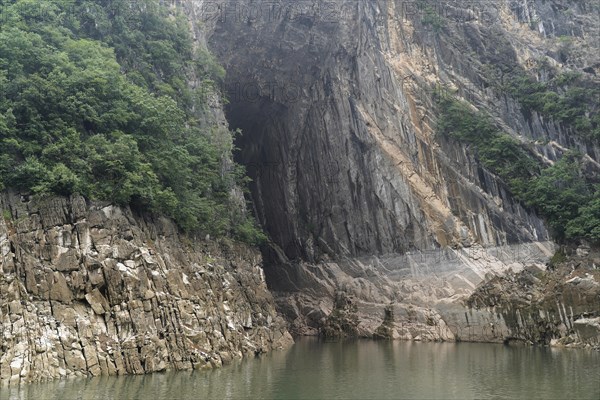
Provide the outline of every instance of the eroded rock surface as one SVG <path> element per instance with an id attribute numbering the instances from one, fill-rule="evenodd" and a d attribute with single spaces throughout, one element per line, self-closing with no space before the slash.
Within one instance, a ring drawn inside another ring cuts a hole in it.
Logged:
<path id="1" fill-rule="evenodd" d="M 510 335 L 508 327 L 500 314 L 484 309 L 480 310 L 470 306 L 467 301 L 478 286 L 493 277 L 530 268 L 543 269 L 554 252 L 554 245 L 550 242 L 486 248 L 475 246 L 469 248 L 436 250 L 428 252 L 413 252 L 402 255 L 349 258 L 315 264 L 306 262 L 296 263 L 282 262 L 276 266 L 265 265 L 267 281 L 279 289 L 273 293 L 280 311 L 289 322 L 292 333 L 307 335 L 331 332 L 333 327 L 343 334 L 351 333 L 364 337 L 372 337 L 384 323 L 387 310 L 393 311 L 394 321 L 387 321 L 386 328 L 391 337 L 405 340 L 501 342 Z M 359 321 L 354 330 L 343 329 L 342 326 L 351 327 L 354 317 Z M 349 302 L 339 302 L 341 291 Z"/>
<path id="2" fill-rule="evenodd" d="M 14 194 L 3 194 L 1 198 L 0 245 L 0 381 L 15 383 L 78 376 L 138 374 L 174 369 L 211 368 L 242 358 L 289 345 L 292 341 L 281 318 L 277 315 L 272 297 L 266 288 L 260 254 L 242 245 L 219 245 L 180 236 L 172 223 L 164 219 L 152 220 L 133 215 L 130 210 L 105 204 L 87 203 L 82 197 L 52 198 L 39 202 Z"/>
<path id="3" fill-rule="evenodd" d="M 242 129 L 239 158 L 253 179 L 251 190 L 256 214 L 275 243 L 264 251 L 267 277 L 279 306 L 297 332 L 315 334 L 334 309 L 335 293 L 342 290 L 355 297 L 362 334 L 371 333 L 381 324 L 385 307 L 393 300 L 400 338 L 500 340 L 509 328 L 493 314 L 469 308 L 463 303 L 488 274 L 501 274 L 516 263 L 515 272 L 533 263 L 542 268 L 553 252 L 549 232 L 539 216 L 515 199 L 503 181 L 483 167 L 470 147 L 436 134 L 436 99 L 447 94 L 472 104 L 493 119 L 505 132 L 524 144 L 542 162 L 550 164 L 571 148 L 585 155 L 590 171 L 599 171 L 599 145 L 578 137 L 572 128 L 533 111 L 524 112 L 518 101 L 502 90 L 503 78 L 489 72 L 494 68 L 534 75 L 536 62 L 544 62 L 560 71 L 577 72 L 598 85 L 599 46 L 598 5 L 596 1 L 539 0 L 473 1 L 410 1 L 388 0 L 360 1 L 242 1 L 218 0 L 210 2 L 182 1 L 191 19 L 206 35 L 207 42 L 227 70 L 225 88 L 230 102 L 226 112 L 233 127 Z M 547 248 L 532 262 L 518 253 L 509 261 L 494 254 L 494 249 L 516 246 Z M 414 268 L 414 258 L 441 254 L 433 259 Z M 571 47 L 564 49 L 565 36 Z"/>
<path id="4" fill-rule="evenodd" d="M 596 252 L 591 255 L 580 256 L 574 255 L 572 259 L 546 271 L 531 267 L 519 272 L 496 277 L 486 282 L 478 288 L 468 301 L 469 306 L 497 315 L 504 321 L 508 331 L 504 341 L 516 341 L 534 344 L 576 346 L 588 345 L 600 349 L 600 255 Z"/>

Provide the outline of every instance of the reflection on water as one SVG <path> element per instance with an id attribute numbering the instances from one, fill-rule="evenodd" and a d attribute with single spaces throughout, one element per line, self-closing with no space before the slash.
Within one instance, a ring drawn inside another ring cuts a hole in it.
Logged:
<path id="1" fill-rule="evenodd" d="M 600 399 L 600 353 L 586 350 L 510 347 L 490 344 L 385 342 L 363 341 L 325 342 L 310 338 L 301 340 L 288 351 L 278 352 L 213 371 L 179 372 L 132 377 L 109 377 L 70 380 L 12 388 L 0 388 L 1 400 L 24 399 L 150 399 L 154 400 L 167 399 L 275 398 L 294 399 L 385 399 L 415 398 L 464 399 L 535 399 Z"/>

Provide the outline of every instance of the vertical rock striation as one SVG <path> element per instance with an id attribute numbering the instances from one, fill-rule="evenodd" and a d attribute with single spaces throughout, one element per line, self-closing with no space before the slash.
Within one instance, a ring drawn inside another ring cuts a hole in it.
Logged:
<path id="1" fill-rule="evenodd" d="M 233 127 L 242 129 L 239 158 L 251 175 L 255 213 L 275 243 L 263 251 L 268 284 L 277 294 L 279 306 L 298 332 L 314 333 L 334 310 L 334 298 L 340 289 L 355 297 L 364 334 L 372 333 L 381 324 L 385 306 L 395 300 L 397 320 L 411 327 L 402 337 L 426 337 L 439 339 L 501 337 L 502 333 L 485 334 L 495 317 L 475 310 L 469 320 L 465 299 L 486 276 L 536 263 L 542 268 L 554 249 L 545 225 L 535 213 L 514 199 L 504 182 L 483 167 L 470 147 L 436 135 L 436 100 L 444 90 L 475 105 L 544 162 L 551 163 L 571 147 L 587 155 L 591 170 L 598 169 L 599 146 L 578 137 L 570 128 L 534 112 L 523 112 L 517 100 L 499 89 L 501 77 L 488 73 L 489 65 L 527 72 L 537 59 L 564 71 L 578 71 L 597 83 L 598 49 L 597 2 L 511 0 L 494 2 L 377 0 L 373 1 L 219 1 L 182 3 L 206 33 L 207 43 L 228 71 L 225 86 L 229 103 L 226 114 Z M 565 59 L 558 37 L 572 37 L 573 49 Z"/>
<path id="2" fill-rule="evenodd" d="M 451 30 L 449 36 L 435 40 L 420 30 L 420 16 L 409 13 L 412 2 L 385 1 L 371 2 L 301 2 L 296 7 L 285 1 L 274 6 L 272 2 L 223 2 L 210 27 L 209 44 L 228 71 L 227 88 L 230 102 L 228 114 L 231 123 L 245 132 L 238 145 L 243 149 L 239 159 L 247 165 L 253 181 L 253 195 L 258 217 L 288 258 L 314 261 L 324 254 L 351 256 L 403 252 L 476 242 L 487 246 L 547 239 L 546 229 L 538 218 L 512 199 L 503 183 L 482 168 L 471 154 L 459 144 L 441 140 L 434 135 L 433 94 L 435 84 L 454 84 L 464 77 L 448 74 L 461 66 L 445 53 L 453 50 L 464 52 L 464 33 Z M 490 37 L 494 28 L 476 21 L 471 24 L 474 35 Z M 483 90 L 472 95 L 484 96 Z"/>
<path id="3" fill-rule="evenodd" d="M 130 210 L 105 204 L 87 203 L 82 197 L 58 198 L 36 201 L 13 194 L 3 194 L 0 201 L 4 217 L 0 224 L 0 382 L 18 383 L 76 376 L 139 374 L 172 369 L 213 368 L 243 357 L 290 345 L 291 339 L 275 309 L 272 297 L 266 287 L 259 253 L 241 245 L 225 245 L 193 240 L 179 235 L 175 226 L 165 219 L 153 220 L 133 215 Z"/>
<path id="4" fill-rule="evenodd" d="M 514 341 L 547 345 L 551 344 L 571 346 L 586 345 L 600 349 L 600 272 L 597 267 L 600 263 L 600 258 L 597 252 L 583 256 L 574 254 L 569 261 L 561 263 L 547 271 L 530 267 L 516 274 L 509 274 L 505 276 L 495 277 L 479 287 L 470 297 L 469 304 L 476 309 L 486 309 L 503 321 L 508 331 L 504 342 Z"/>

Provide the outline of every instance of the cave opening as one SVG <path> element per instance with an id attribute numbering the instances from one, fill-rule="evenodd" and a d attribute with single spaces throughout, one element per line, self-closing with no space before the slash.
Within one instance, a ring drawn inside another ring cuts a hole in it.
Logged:
<path id="1" fill-rule="evenodd" d="M 285 133 L 289 109 L 287 105 L 274 99 L 275 94 L 273 85 L 260 85 L 254 82 L 242 84 L 237 82 L 228 84 L 226 96 L 229 102 L 225 108 L 226 116 L 232 130 L 238 130 L 242 132 L 235 137 L 234 160 L 245 167 L 246 175 L 250 178 L 248 195 L 253 213 L 258 222 L 274 243 L 281 247 L 288 258 L 297 258 L 302 256 L 299 247 L 294 245 L 294 233 L 293 224 L 290 220 L 289 208 L 290 196 L 286 191 L 292 174 L 290 156 L 287 151 L 288 145 Z M 263 248 L 263 255 L 268 263 L 268 250 Z"/>
<path id="2" fill-rule="evenodd" d="M 310 260 L 310 255 L 306 253 L 304 243 L 301 237 L 306 234 L 303 225 L 297 222 L 310 217 L 308 212 L 298 205 L 298 185 L 307 185 L 301 178 L 310 172 L 297 170 L 303 168 L 298 159 L 298 152 L 293 150 L 295 144 L 289 139 L 295 135 L 289 133 L 300 125 L 296 118 L 299 111 L 294 109 L 295 94 L 285 91 L 289 89 L 267 84 L 262 85 L 254 82 L 240 84 L 236 78 L 230 78 L 231 82 L 226 82 L 228 103 L 225 108 L 226 117 L 231 129 L 242 131 L 235 138 L 234 160 L 245 167 L 247 175 L 250 179 L 246 196 L 256 220 L 270 239 L 260 246 L 267 285 L 271 290 L 282 291 L 293 291 L 298 290 L 294 282 L 300 282 L 299 271 L 294 265 L 293 260 Z"/>

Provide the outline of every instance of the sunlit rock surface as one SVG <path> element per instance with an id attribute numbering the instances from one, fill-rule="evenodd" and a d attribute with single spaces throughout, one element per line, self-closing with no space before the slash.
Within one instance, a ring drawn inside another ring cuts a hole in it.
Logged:
<path id="1" fill-rule="evenodd" d="M 287 346 L 292 341 L 266 287 L 260 253 L 240 245 L 222 245 L 180 236 L 172 223 L 166 220 L 150 220 L 133 215 L 129 209 L 96 203 L 88 204 L 82 197 L 54 198 L 39 202 L 13 194 L 3 194 L 0 202 L 4 217 L 0 222 L 0 381 L 14 383 L 80 376 L 138 374 L 167 370 L 214 368 L 240 358 Z"/>

